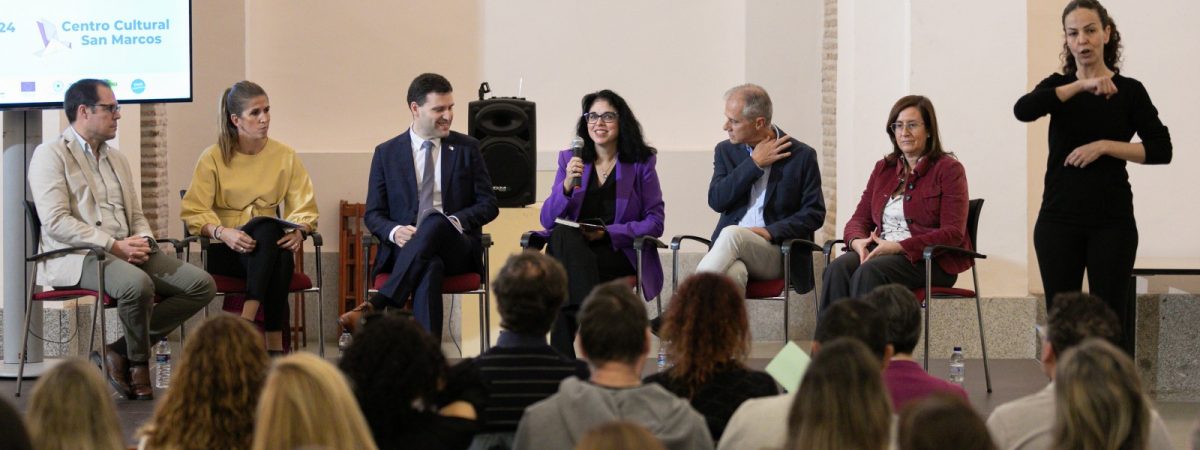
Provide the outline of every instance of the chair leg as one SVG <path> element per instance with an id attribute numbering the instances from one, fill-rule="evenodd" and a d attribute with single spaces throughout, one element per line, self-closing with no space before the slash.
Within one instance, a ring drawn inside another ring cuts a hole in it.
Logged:
<path id="1" fill-rule="evenodd" d="M 924 341 L 923 364 L 923 369 L 928 372 L 928 365 L 930 350 L 930 340 L 931 342 L 930 329 L 931 313 L 932 309 L 931 284 L 931 268 L 932 262 L 928 259 L 926 259 L 925 307 L 924 330 Z"/>
<path id="2" fill-rule="evenodd" d="M 487 329 L 486 300 L 483 293 L 478 294 L 480 305 L 479 303 L 480 327 L 480 352 L 481 356 L 487 349 L 486 341 L 487 339 Z"/>
<path id="3" fill-rule="evenodd" d="M 96 303 L 97 310 L 94 317 L 98 318 L 100 325 L 101 335 L 100 339 L 102 344 L 101 349 L 101 370 L 103 375 L 107 377 L 108 371 L 108 367 L 107 359 L 104 354 L 107 345 L 106 338 L 106 321 L 104 311 L 104 297 L 105 293 L 104 289 L 105 285 L 104 276 L 104 257 L 101 253 L 98 263 L 98 283 Z M 96 325 L 93 321 L 93 334 Z"/>
<path id="4" fill-rule="evenodd" d="M 26 286 L 25 309 L 24 325 L 20 349 L 18 356 L 19 362 L 17 381 L 17 386 L 15 396 L 20 398 L 23 379 L 23 371 L 27 360 L 28 344 L 28 337 L 30 332 L 33 298 L 33 279 L 36 269 L 30 271 L 31 275 Z"/>
<path id="5" fill-rule="evenodd" d="M 318 301 L 317 307 L 318 311 L 317 319 L 318 341 L 318 352 L 320 357 L 324 358 L 325 354 L 324 321 L 323 296 L 322 291 L 319 287 L 317 291 Z"/>
<path id="6" fill-rule="evenodd" d="M 992 392 L 992 386 L 990 376 L 989 360 L 987 355 L 986 342 L 982 317 L 981 306 L 981 297 L 979 290 L 976 270 L 972 269 L 972 273 L 975 290 L 975 299 L 977 311 L 977 318 L 979 326 L 979 331 L 980 341 L 984 364 L 986 385 L 988 394 Z"/>

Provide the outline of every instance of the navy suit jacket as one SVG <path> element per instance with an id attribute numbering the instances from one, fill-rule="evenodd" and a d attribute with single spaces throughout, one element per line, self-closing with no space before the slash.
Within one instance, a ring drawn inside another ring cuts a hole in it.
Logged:
<path id="1" fill-rule="evenodd" d="M 772 237 L 772 243 L 780 245 L 784 240 L 798 238 L 812 241 L 814 232 L 823 225 L 826 211 L 821 186 L 821 179 L 815 150 L 791 137 L 790 155 L 772 165 L 767 185 L 763 214 L 767 229 Z M 714 171 L 708 191 L 708 201 L 711 208 L 721 214 L 712 236 L 714 242 L 723 228 L 738 224 L 750 207 L 750 194 L 753 185 L 765 172 L 756 166 L 744 144 L 733 144 L 727 140 L 716 145 L 714 159 Z M 791 277 L 793 287 L 799 294 L 812 290 L 814 283 L 811 253 L 806 251 L 793 253 Z"/>
<path id="2" fill-rule="evenodd" d="M 395 255 L 400 248 L 390 241 L 390 233 L 398 225 L 415 225 L 418 216 L 419 198 L 410 134 L 411 130 L 376 146 L 371 165 L 364 221 L 371 233 L 380 239 L 381 245 L 375 264 L 376 273 L 389 271 Z M 479 148 L 479 140 L 453 131 L 446 138 L 442 138 L 440 155 L 442 211 L 449 216 L 454 216 L 461 222 L 464 236 L 471 240 L 475 260 L 481 260 L 481 228 L 497 217 L 498 211 L 491 181 Z"/>

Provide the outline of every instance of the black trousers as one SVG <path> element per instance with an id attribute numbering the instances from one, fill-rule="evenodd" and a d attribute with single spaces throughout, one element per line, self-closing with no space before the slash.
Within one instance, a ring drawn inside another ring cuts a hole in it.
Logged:
<path id="1" fill-rule="evenodd" d="M 896 283 L 910 288 L 925 287 L 925 263 L 923 259 L 915 264 L 911 263 L 904 255 L 897 254 L 874 257 L 860 265 L 859 256 L 856 252 L 850 251 L 834 259 L 825 270 L 823 277 L 823 288 L 820 311 L 823 313 L 833 302 L 846 298 L 857 298 L 882 285 Z M 957 274 L 947 274 L 935 261 L 931 271 L 931 285 L 941 287 L 953 286 L 957 279 Z"/>
<path id="2" fill-rule="evenodd" d="M 207 271 L 214 274 L 246 279 L 246 299 L 260 301 L 263 309 L 264 319 L 264 329 L 269 332 L 282 331 L 286 322 L 289 309 L 288 300 L 288 290 L 294 271 L 294 258 L 291 252 L 281 248 L 276 243 L 284 236 L 284 231 L 278 223 L 272 221 L 253 228 L 249 234 L 256 242 L 255 249 L 249 253 L 238 253 L 220 242 L 210 246 L 208 252 Z"/>
<path id="3" fill-rule="evenodd" d="M 1060 293 L 1081 291 L 1084 273 L 1086 269 L 1090 293 L 1105 301 L 1120 319 L 1122 331 L 1121 344 L 1132 355 L 1135 330 L 1135 305 L 1129 295 L 1131 277 L 1137 251 L 1138 233 L 1135 220 L 1131 218 L 1110 224 L 1090 225 L 1069 224 L 1039 217 L 1034 230 L 1034 244 L 1046 297 L 1047 311 L 1052 307 L 1054 296 Z"/>
<path id="4" fill-rule="evenodd" d="M 588 242 L 578 228 L 556 226 L 551 231 L 547 253 L 563 264 L 567 275 L 569 297 L 560 310 L 551 330 L 551 346 L 565 356 L 575 358 L 574 339 L 579 325 L 576 317 L 584 300 L 596 285 L 619 278 L 636 275 L 636 270 L 623 253 L 614 249 L 609 238 Z"/>
<path id="5" fill-rule="evenodd" d="M 457 275 L 479 270 L 480 251 L 470 238 L 462 234 L 443 215 L 432 215 L 425 220 L 410 240 L 395 253 L 390 276 L 380 290 L 380 294 L 392 300 L 392 305 L 373 305 L 381 309 L 385 306 L 402 307 L 408 298 L 412 296 L 414 318 L 437 339 L 441 338 L 443 317 L 442 284 L 445 275 Z"/>

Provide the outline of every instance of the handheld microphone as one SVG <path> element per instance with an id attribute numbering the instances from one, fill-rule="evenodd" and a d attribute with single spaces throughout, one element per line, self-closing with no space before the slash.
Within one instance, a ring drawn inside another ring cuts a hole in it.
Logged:
<path id="1" fill-rule="evenodd" d="M 572 139 L 571 144 L 572 157 L 581 157 L 582 150 L 584 146 L 584 141 L 581 137 L 577 136 Z M 571 185 L 572 189 L 578 188 L 581 184 L 581 177 L 573 176 L 571 181 Z"/>

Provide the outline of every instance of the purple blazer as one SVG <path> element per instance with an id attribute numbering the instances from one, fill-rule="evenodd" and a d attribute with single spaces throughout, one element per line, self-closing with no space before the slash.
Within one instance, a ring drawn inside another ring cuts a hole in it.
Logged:
<path id="1" fill-rule="evenodd" d="M 636 255 L 632 244 L 637 237 L 647 235 L 660 238 L 664 230 L 664 205 L 661 188 L 656 170 L 656 156 L 652 155 L 644 162 L 629 163 L 618 161 L 615 170 L 616 190 L 615 223 L 607 225 L 607 231 L 615 249 L 624 253 L 633 267 L 637 268 Z M 579 187 L 569 195 L 564 195 L 562 185 L 565 178 L 565 167 L 573 156 L 570 149 L 559 152 L 558 169 L 548 197 L 542 207 L 540 221 L 545 230 L 540 233 L 547 236 L 556 218 L 578 220 L 590 177 L 584 176 Z M 651 248 L 643 252 L 643 271 L 642 288 L 646 300 L 654 298 L 661 292 L 664 277 L 657 249 Z M 589 175 L 593 165 L 585 162 L 584 173 Z"/>

